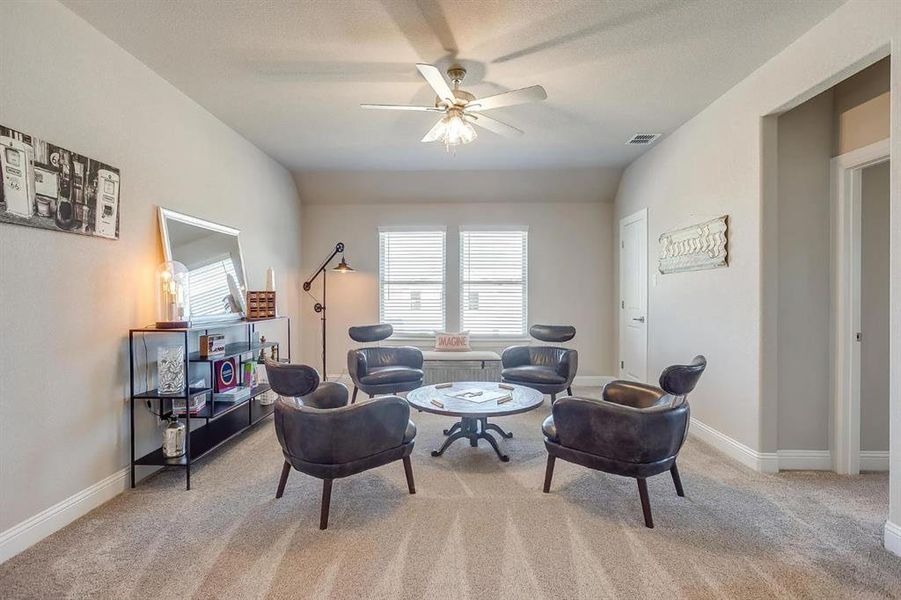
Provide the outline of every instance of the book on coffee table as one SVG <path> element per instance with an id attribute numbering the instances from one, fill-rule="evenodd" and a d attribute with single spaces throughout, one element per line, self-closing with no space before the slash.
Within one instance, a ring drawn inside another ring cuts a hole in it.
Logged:
<path id="1" fill-rule="evenodd" d="M 476 403 L 482 403 L 495 400 L 499 400 L 503 398 L 511 395 L 509 391 L 497 390 L 489 390 L 477 388 L 468 388 L 462 390 L 446 393 L 447 396 Z"/>

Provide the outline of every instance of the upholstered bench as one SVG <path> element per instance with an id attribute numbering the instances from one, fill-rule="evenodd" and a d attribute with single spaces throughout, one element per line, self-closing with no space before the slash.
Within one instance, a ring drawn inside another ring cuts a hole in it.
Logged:
<path id="1" fill-rule="evenodd" d="M 422 352 L 423 358 L 424 386 L 438 383 L 460 381 L 500 381 L 500 355 L 492 351 L 473 350 L 469 351 L 441 351 L 427 350 Z"/>

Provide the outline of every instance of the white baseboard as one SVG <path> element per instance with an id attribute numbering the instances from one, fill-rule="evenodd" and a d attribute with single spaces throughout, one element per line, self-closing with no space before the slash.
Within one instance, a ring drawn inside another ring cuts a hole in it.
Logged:
<path id="1" fill-rule="evenodd" d="M 744 465 L 754 470 L 765 473 L 777 473 L 779 468 L 779 456 L 775 453 L 763 453 L 756 451 L 696 419 L 692 417 L 689 431 L 692 435 L 714 447 Z"/>
<path id="2" fill-rule="evenodd" d="M 887 550 L 901 557 L 901 526 L 891 522 L 892 521 L 887 521 L 884 528 L 884 545 Z"/>
<path id="3" fill-rule="evenodd" d="M 889 471 L 889 451 L 860 451 L 860 469 L 864 471 Z"/>
<path id="4" fill-rule="evenodd" d="M 830 451 L 826 450 L 779 450 L 777 453 L 779 470 L 808 470 L 831 471 L 833 470 L 832 456 Z"/>
<path id="5" fill-rule="evenodd" d="M 0 534 L 0 563 L 2 563 L 121 493 L 128 488 L 130 468 L 126 467 L 102 480 L 16 525 Z"/>

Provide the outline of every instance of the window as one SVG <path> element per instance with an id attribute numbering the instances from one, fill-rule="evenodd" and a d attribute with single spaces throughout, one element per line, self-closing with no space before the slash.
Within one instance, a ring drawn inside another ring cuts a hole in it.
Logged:
<path id="1" fill-rule="evenodd" d="M 527 246 L 527 230 L 465 230 L 460 232 L 460 327 L 475 336 L 498 337 L 525 336 L 527 324 Z"/>
<path id="2" fill-rule="evenodd" d="M 393 324 L 396 334 L 405 335 L 429 335 L 445 329 L 445 233 L 444 229 L 418 230 L 404 230 L 380 229 L 380 322 Z"/>

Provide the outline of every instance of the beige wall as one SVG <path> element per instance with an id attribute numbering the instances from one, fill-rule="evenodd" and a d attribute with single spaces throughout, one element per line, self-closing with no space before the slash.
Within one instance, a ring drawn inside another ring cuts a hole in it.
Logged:
<path id="1" fill-rule="evenodd" d="M 887 57 L 836 85 L 834 89 L 835 119 L 833 156 L 837 156 L 882 140 L 889 137 L 890 123 L 890 58 Z"/>
<path id="2" fill-rule="evenodd" d="M 730 214 L 730 267 L 679 275 L 659 276 L 657 285 L 649 285 L 649 372 L 657 372 L 670 362 L 701 351 L 710 359 L 708 371 L 692 397 L 693 416 L 749 448 L 752 453 L 774 453 L 778 446 L 778 404 L 766 378 L 775 340 L 778 295 L 762 283 L 767 278 L 777 279 L 777 264 L 768 260 L 765 251 L 776 234 L 766 227 L 774 222 L 766 200 L 777 196 L 776 129 L 767 115 L 781 114 L 887 55 L 890 48 L 901 48 L 901 5 L 891 0 L 850 0 L 626 169 L 616 201 L 617 218 L 644 207 L 649 208 L 649 256 L 655 256 L 657 235 L 720 214 Z M 891 403 L 892 459 L 890 519 L 901 522 L 901 346 L 891 347 L 892 395 Z M 901 210 L 891 211 L 893 257 L 891 314 L 892 339 L 901 339 Z M 891 90 L 892 154 L 901 156 L 901 62 L 893 61 Z M 897 160 L 892 162 L 891 198 L 896 207 L 901 200 L 901 179 Z"/>
<path id="3" fill-rule="evenodd" d="M 119 167 L 122 177 L 120 241 L 113 241 L 0 224 L 0 401 L 0 533 L 129 465 L 127 330 L 153 321 L 152 275 L 161 255 L 155 207 L 161 205 L 240 228 L 250 286 L 262 286 L 267 265 L 279 271 L 283 311 L 297 316 L 300 256 L 299 206 L 294 182 L 287 171 L 65 8 L 54 2 L 0 2 L 0 122 Z M 138 423 L 138 451 L 159 442 L 154 418 L 141 408 Z"/>
<path id="4" fill-rule="evenodd" d="M 297 185 L 304 204 L 341 204 L 458 203 L 577 203 L 613 202 L 623 169 L 605 168 L 570 169 L 495 170 L 473 171 L 346 171 L 342 172 L 314 171 L 301 173 L 296 176 Z M 448 155 L 448 169 L 452 169 L 454 157 Z"/>
<path id="5" fill-rule="evenodd" d="M 889 446 L 889 352 L 890 348 L 889 327 L 889 281 L 890 275 L 889 246 L 889 222 L 890 218 L 889 187 L 889 162 L 884 163 L 863 169 L 862 188 L 862 225 L 861 248 L 862 257 L 861 284 L 861 329 L 863 336 L 861 345 L 860 446 L 862 451 L 886 451 Z"/>
<path id="6" fill-rule="evenodd" d="M 778 117 L 778 200 L 777 213 L 778 283 L 777 383 L 778 391 L 778 448 L 794 450 L 827 450 L 829 446 L 830 418 L 830 237 L 830 165 L 833 137 L 833 92 L 829 90 Z"/>
<path id="7" fill-rule="evenodd" d="M 380 198 L 390 197 L 391 180 L 397 183 L 397 200 L 429 198 L 433 201 L 390 203 L 346 204 L 347 200 L 357 202 L 370 187 L 365 184 L 370 173 L 316 174 L 316 195 L 312 195 L 308 175 L 299 177 L 303 206 L 303 239 L 304 273 L 313 273 L 337 241 L 347 243 L 346 259 L 357 270 L 353 274 L 328 276 L 328 373 L 337 375 L 346 369 L 346 351 L 353 345 L 347 334 L 348 326 L 378 322 L 378 227 L 384 225 L 440 225 L 447 226 L 448 284 L 457 278 L 458 246 L 455 234 L 459 226 L 475 224 L 522 225 L 529 226 L 529 322 L 572 323 L 579 333 L 571 345 L 580 351 L 579 375 L 605 375 L 613 372 L 614 353 L 612 267 L 613 245 L 612 204 L 600 201 L 594 178 L 586 178 L 583 185 L 567 184 L 569 172 L 547 171 L 540 177 L 524 176 L 534 182 L 533 194 L 513 202 L 501 202 L 508 184 L 525 177 L 516 171 L 481 172 L 478 185 L 460 178 L 457 189 L 445 188 L 447 195 L 462 194 L 471 202 L 434 201 L 450 182 L 444 180 L 445 174 L 419 174 L 413 178 L 420 190 L 412 189 L 408 173 L 372 173 Z M 313 300 L 307 296 L 304 300 L 302 360 L 311 364 L 320 365 L 320 321 L 312 309 Z M 558 185 L 566 198 L 583 198 L 583 202 L 550 202 Z M 319 297 L 321 281 L 315 282 L 312 292 Z M 447 295 L 455 294 L 451 284 Z M 348 194 L 348 188 L 360 191 Z"/>

